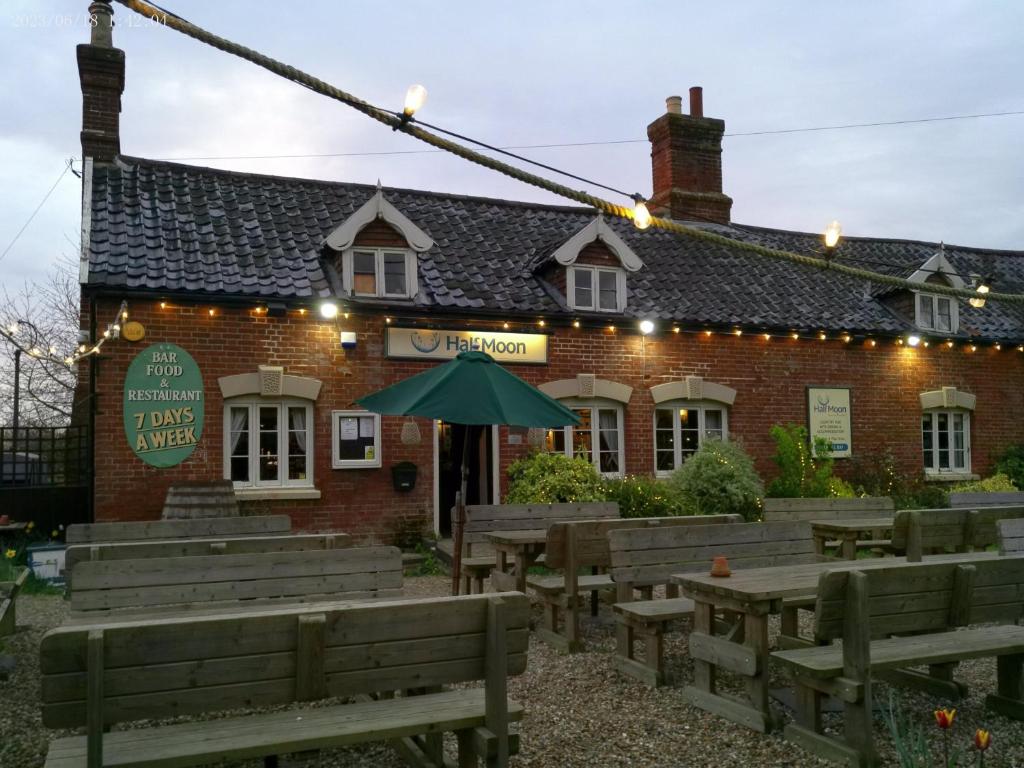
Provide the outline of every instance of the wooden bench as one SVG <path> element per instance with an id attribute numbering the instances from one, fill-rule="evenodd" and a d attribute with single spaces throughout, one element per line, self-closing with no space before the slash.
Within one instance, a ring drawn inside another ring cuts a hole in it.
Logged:
<path id="1" fill-rule="evenodd" d="M 347 534 L 289 534 L 278 536 L 209 537 L 197 538 L 70 545 L 65 551 L 65 575 L 68 592 L 73 589 L 73 574 L 76 566 L 81 562 L 178 557 L 191 557 L 204 555 L 249 554 L 292 551 L 310 551 L 340 548 L 350 546 L 351 540 Z"/>
<path id="2" fill-rule="evenodd" d="M 66 531 L 66 541 L 68 545 L 170 539 L 250 536 L 262 536 L 288 533 L 291 529 L 291 518 L 286 515 L 256 516 L 149 521 L 139 522 L 107 522 L 69 525 Z"/>
<path id="3" fill-rule="evenodd" d="M 796 721 L 787 726 L 784 735 L 818 756 L 852 766 L 874 765 L 877 760 L 872 733 L 872 677 L 885 677 L 947 694 L 965 692 L 951 677 L 957 663 L 967 659 L 997 657 L 997 693 L 986 698 L 987 707 L 1014 719 L 1024 719 L 1024 627 L 1014 626 L 1024 607 L 1024 558 L 995 558 L 968 564 L 919 563 L 844 572 L 827 572 L 820 577 L 815 614 L 815 637 L 820 644 L 842 639 L 842 644 L 778 651 L 771 655 L 794 673 L 797 705 Z M 845 723 L 843 742 L 824 735 L 821 722 L 821 695 L 831 695 L 843 702 Z M 1002 624 L 951 632 L 947 629 L 992 621 Z M 930 675 L 903 669 L 928 665 Z"/>
<path id="4" fill-rule="evenodd" d="M 28 576 L 29 568 L 22 568 L 13 581 L 0 582 L 0 638 L 14 633 L 16 628 L 16 599 Z"/>
<path id="5" fill-rule="evenodd" d="M 1024 517 L 1015 519 L 1004 519 L 996 522 L 999 552 L 1000 556 L 1017 556 L 1024 555 Z"/>
<path id="6" fill-rule="evenodd" d="M 892 540 L 892 551 L 906 554 L 908 560 L 919 562 L 924 555 L 940 553 L 948 551 L 961 552 L 987 548 L 997 543 L 996 521 L 1024 517 L 1024 505 L 990 507 L 975 509 L 940 509 L 904 510 L 897 513 L 894 522 Z"/>
<path id="7" fill-rule="evenodd" d="M 401 596 L 402 565 L 400 549 L 382 546 L 325 550 L 80 562 L 72 574 L 75 586 L 70 597 L 70 620 L 78 623 L 102 621 L 110 616 L 139 615 L 163 615 L 174 612 L 250 610 L 283 602 L 331 602 Z"/>
<path id="8" fill-rule="evenodd" d="M 204 765 L 328 748 L 388 739 L 418 765 L 442 766 L 442 735 L 451 730 L 458 736 L 459 765 L 506 766 L 519 741 L 508 733 L 508 721 L 521 718 L 523 707 L 507 699 L 507 677 L 525 671 L 528 639 L 529 600 L 522 594 L 505 594 L 342 605 L 296 606 L 248 614 L 131 622 L 85 627 L 63 627 L 47 632 L 40 645 L 42 720 L 48 728 L 86 728 L 86 734 L 52 740 L 45 768 L 82 768 Z M 357 697 L 354 703 L 246 714 L 153 727 L 106 731 L 119 723 L 306 702 L 334 697 Z M 443 691 L 441 686 L 483 680 L 484 687 Z M 393 697 L 395 691 L 420 694 Z"/>
<path id="9" fill-rule="evenodd" d="M 857 497 L 853 498 L 764 498 L 764 522 L 787 522 L 848 519 L 872 519 L 893 515 L 895 508 L 893 500 L 888 497 Z M 857 549 L 865 549 L 888 546 L 891 542 L 880 533 L 871 539 L 856 541 Z M 827 542 L 828 547 L 836 547 L 840 542 Z M 819 554 L 824 554 L 824 548 L 819 545 Z"/>
<path id="10" fill-rule="evenodd" d="M 1003 507 L 1012 506 L 1024 506 L 1024 492 L 957 492 L 949 494 L 949 503 L 951 508 L 960 508 L 977 509 L 983 507 L 999 506 Z"/>
<path id="11" fill-rule="evenodd" d="M 467 505 L 461 564 L 462 575 L 460 589 L 464 593 L 483 592 L 483 580 L 488 578 L 496 563 L 494 549 L 487 540 L 486 534 L 491 531 L 522 531 L 548 528 L 552 523 L 572 520 L 619 519 L 618 504 L 613 502 L 588 502 L 584 503 L 480 505 Z"/>
<path id="12" fill-rule="evenodd" d="M 777 522 L 642 529 L 615 530 L 609 533 L 611 576 L 617 587 L 617 644 L 614 660 L 615 669 L 655 687 L 665 683 L 663 665 L 664 634 L 669 622 L 693 614 L 693 600 L 678 596 L 678 587 L 669 581 L 672 574 L 710 570 L 714 556 L 726 556 L 732 570 L 818 562 L 820 558 L 815 553 L 809 522 Z M 783 631 L 796 637 L 797 609 L 814 602 L 808 599 L 796 599 L 783 604 Z M 665 584 L 666 599 L 634 601 L 634 590 L 651 588 Z M 635 642 L 642 639 L 644 651 L 642 660 L 635 655 Z"/>
<path id="13" fill-rule="evenodd" d="M 654 528 L 716 524 L 741 523 L 744 519 L 739 515 L 711 515 L 701 516 L 616 519 L 556 523 L 549 526 L 546 549 L 546 567 L 563 570 L 564 574 L 532 575 L 527 578 L 527 585 L 532 588 L 542 604 L 544 613 L 544 625 L 536 629 L 537 636 L 560 651 L 575 652 L 582 649 L 579 624 L 583 593 L 590 592 L 593 596 L 600 592 L 614 589 L 615 584 L 605 571 L 611 565 L 608 533 L 613 530 Z M 581 569 L 591 568 L 592 575 L 579 575 Z"/>
<path id="14" fill-rule="evenodd" d="M 162 513 L 162 519 L 190 519 L 220 517 L 238 517 L 239 509 L 232 480 L 221 481 L 195 481 L 176 483 L 168 488 Z"/>

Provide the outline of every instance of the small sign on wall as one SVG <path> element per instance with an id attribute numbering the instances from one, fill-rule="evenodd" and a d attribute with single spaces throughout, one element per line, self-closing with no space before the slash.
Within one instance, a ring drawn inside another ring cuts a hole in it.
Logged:
<path id="1" fill-rule="evenodd" d="M 126 437 L 136 455 L 150 466 L 164 468 L 178 465 L 192 454 L 201 438 L 204 415 L 204 397 L 202 377 L 198 365 L 184 349 L 172 344 L 155 344 L 140 352 L 131 363 L 125 376 L 123 412 Z"/>
<path id="2" fill-rule="evenodd" d="M 851 400 L 849 387 L 807 387 L 808 407 L 808 429 L 812 452 L 817 438 L 824 439 L 829 446 L 832 458 L 851 458 L 852 452 Z"/>

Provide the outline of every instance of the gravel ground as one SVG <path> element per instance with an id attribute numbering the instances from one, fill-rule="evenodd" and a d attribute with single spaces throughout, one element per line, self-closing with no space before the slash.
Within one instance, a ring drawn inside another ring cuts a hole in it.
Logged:
<path id="1" fill-rule="evenodd" d="M 588 652 L 571 656 L 558 653 L 536 639 L 531 640 L 527 673 L 510 681 L 510 695 L 528 708 L 520 727 L 522 750 L 512 764 L 521 768 L 620 766 L 828 766 L 780 737 L 755 733 L 684 703 L 679 687 L 692 679 L 692 666 L 686 653 L 685 632 L 672 633 L 665 654 L 672 684 L 656 691 L 612 671 L 613 625 L 606 606 L 599 617 L 584 621 Z M 49 738 L 57 734 L 42 727 L 39 714 L 38 645 L 44 631 L 61 623 L 67 606 L 59 596 L 22 596 L 19 600 L 19 632 L 5 640 L 4 652 L 17 657 L 17 668 L 7 683 L 0 683 L 0 767 L 5 768 L 34 768 L 43 764 Z M 1024 768 L 1024 724 L 988 713 L 982 704 L 985 693 L 994 690 L 994 660 L 983 660 L 962 665 L 957 677 L 970 685 L 971 695 L 959 704 L 954 738 L 967 746 L 977 726 L 993 732 L 993 743 L 985 762 L 991 768 Z M 385 745 L 328 751 L 312 759 L 283 761 L 282 765 L 321 766 L 325 768 L 390 768 L 405 765 Z M 932 710 L 947 703 L 900 689 L 901 698 L 932 735 Z M 447 577 L 407 578 L 406 593 L 411 597 L 447 594 Z M 897 766 L 884 724 L 876 717 L 876 740 L 886 766 Z M 876 701 L 888 702 L 889 689 L 881 684 L 875 686 Z M 830 728 L 841 728 L 840 715 L 825 715 Z M 233 766 L 259 768 L 263 763 L 250 762 Z M 783 688 L 784 678 L 772 682 Z M 781 708 L 787 718 L 793 713 Z"/>

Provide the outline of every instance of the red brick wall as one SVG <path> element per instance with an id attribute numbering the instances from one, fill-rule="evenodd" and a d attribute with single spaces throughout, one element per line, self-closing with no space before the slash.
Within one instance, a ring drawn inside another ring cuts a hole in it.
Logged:
<path id="1" fill-rule="evenodd" d="M 131 317 L 146 325 L 146 338 L 135 345 L 120 338 L 107 343 L 98 361 L 98 387 L 96 509 L 98 520 L 158 518 L 167 486 L 177 480 L 222 477 L 222 404 L 217 377 L 255 371 L 259 364 L 284 365 L 287 373 L 320 379 L 324 384 L 315 408 L 315 484 L 322 492 L 321 500 L 246 504 L 251 508 L 292 514 L 296 529 L 337 529 L 385 540 L 399 518 L 433 519 L 432 424 L 420 419 L 421 445 L 404 447 L 399 440 L 401 418 L 384 418 L 381 470 L 335 470 L 330 468 L 330 410 L 348 408 L 356 398 L 430 367 L 428 363 L 383 359 L 384 317 L 356 315 L 336 323 L 291 311 L 286 318 L 268 318 L 247 307 L 217 307 L 215 316 L 208 315 L 208 306 L 130 302 Z M 625 417 L 626 472 L 650 473 L 653 466 L 651 386 L 692 374 L 735 388 L 739 393 L 729 415 L 730 436 L 743 441 L 766 480 L 774 474 L 769 427 L 780 422 L 806 423 L 805 385 L 852 386 L 853 448 L 856 456 L 891 447 L 905 473 L 920 473 L 920 392 L 951 385 L 977 395 L 977 407 L 971 422 L 972 470 L 988 474 L 994 454 L 1010 443 L 1024 440 L 1024 389 L 1020 385 L 1024 355 L 1014 350 L 947 348 L 944 344 L 914 350 L 883 339 L 874 349 L 857 342 L 801 340 L 753 335 L 656 334 L 643 341 L 639 335 L 596 329 L 550 328 L 548 366 L 514 365 L 511 370 L 533 384 L 589 373 L 634 387 Z M 130 360 L 149 344 L 165 341 L 180 345 L 194 357 L 202 370 L 206 393 L 205 422 L 200 446 L 187 461 L 173 469 L 157 470 L 136 459 L 124 436 L 121 413 L 123 378 Z M 392 490 L 389 466 L 404 459 L 418 464 L 420 473 L 415 491 L 405 494 Z M 508 446 L 508 429 L 500 430 L 502 470 L 528 446 Z M 358 332 L 358 348 L 344 352 L 337 341 L 340 328 Z M 98 305 L 101 328 L 116 310 L 117 302 L 104 300 Z M 439 326 L 466 327 L 465 319 L 427 319 Z M 535 322 L 513 322 L 511 331 L 537 332 Z M 469 327 L 501 331 L 501 321 L 482 321 Z"/>

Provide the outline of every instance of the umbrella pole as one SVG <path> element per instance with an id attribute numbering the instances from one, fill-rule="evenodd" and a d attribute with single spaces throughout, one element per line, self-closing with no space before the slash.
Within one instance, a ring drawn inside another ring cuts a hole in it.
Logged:
<path id="1" fill-rule="evenodd" d="M 465 510 L 465 502 L 467 491 L 469 470 L 468 465 L 469 436 L 471 429 L 471 425 L 466 425 L 464 434 L 462 458 L 460 491 L 456 501 L 456 507 L 457 525 L 455 531 L 452 583 L 452 595 L 458 595 L 461 572 L 462 554 L 462 545 L 464 540 Z"/>

